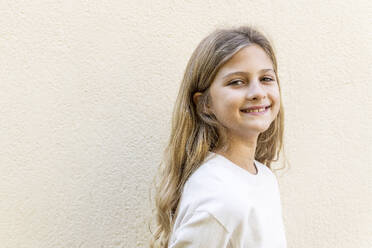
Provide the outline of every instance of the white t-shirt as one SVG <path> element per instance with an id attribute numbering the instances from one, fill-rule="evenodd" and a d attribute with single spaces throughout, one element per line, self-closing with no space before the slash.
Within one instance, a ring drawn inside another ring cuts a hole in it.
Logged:
<path id="1" fill-rule="evenodd" d="M 276 177 L 268 167 L 254 159 L 258 174 L 252 174 L 221 155 L 210 152 L 204 162 L 189 178 L 185 184 L 176 214 L 176 218 L 169 242 L 169 248 L 247 248 L 287 248 L 285 229 L 283 224 L 280 194 Z"/>

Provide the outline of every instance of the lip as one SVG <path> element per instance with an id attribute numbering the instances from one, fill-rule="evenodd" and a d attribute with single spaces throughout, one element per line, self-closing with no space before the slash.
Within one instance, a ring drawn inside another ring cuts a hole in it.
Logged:
<path id="1" fill-rule="evenodd" d="M 241 111 L 244 110 L 251 110 L 260 109 L 262 108 L 269 109 L 267 108 L 272 106 L 270 105 L 261 105 L 259 106 L 253 106 L 246 108 L 242 108 Z"/>
<path id="2" fill-rule="evenodd" d="M 240 112 L 246 115 L 251 115 L 256 116 L 263 115 L 267 113 L 271 106 L 272 105 L 267 105 L 269 106 L 264 107 L 266 106 L 257 106 L 259 107 L 255 106 L 247 109 L 254 109 L 264 108 L 266 109 L 262 112 L 245 112 L 242 110 L 246 110 L 246 109 L 242 109 Z"/>

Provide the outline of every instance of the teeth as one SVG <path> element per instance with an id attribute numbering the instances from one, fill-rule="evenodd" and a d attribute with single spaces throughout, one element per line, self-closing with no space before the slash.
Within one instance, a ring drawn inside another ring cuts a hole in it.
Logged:
<path id="1" fill-rule="evenodd" d="M 248 113 L 253 112 L 261 112 L 265 111 L 265 108 L 260 108 L 262 109 L 248 110 L 243 110 L 243 111 Z"/>

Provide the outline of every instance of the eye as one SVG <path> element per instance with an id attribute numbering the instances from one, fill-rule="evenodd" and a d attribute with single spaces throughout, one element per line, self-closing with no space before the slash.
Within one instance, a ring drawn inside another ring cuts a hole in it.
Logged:
<path id="1" fill-rule="evenodd" d="M 267 82 L 271 81 L 275 81 L 273 79 L 268 77 L 266 77 L 262 78 L 262 79 Z"/>
<path id="2" fill-rule="evenodd" d="M 240 85 L 244 84 L 244 81 L 239 79 L 235 80 L 233 80 L 227 85 Z"/>
<path id="3" fill-rule="evenodd" d="M 274 81 L 272 78 L 268 77 L 263 77 L 262 80 L 267 82 Z"/>

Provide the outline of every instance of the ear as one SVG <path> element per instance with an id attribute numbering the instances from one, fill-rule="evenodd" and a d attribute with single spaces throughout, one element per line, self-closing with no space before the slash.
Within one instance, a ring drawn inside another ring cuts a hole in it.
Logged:
<path id="1" fill-rule="evenodd" d="M 199 92 L 195 92 L 197 93 L 194 93 L 193 98 L 193 100 L 195 104 L 196 106 L 197 104 L 200 99 L 199 99 L 202 95 L 204 93 Z M 209 104 L 207 104 L 207 108 L 206 112 L 207 110 L 206 114 L 211 114 L 212 112 L 211 108 Z"/>
<path id="2" fill-rule="evenodd" d="M 193 97 L 193 101 L 196 106 L 199 100 L 199 97 L 203 94 L 201 92 L 197 92 L 195 93 L 194 93 Z"/>

